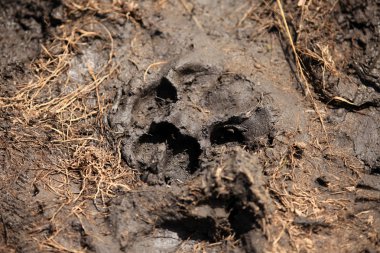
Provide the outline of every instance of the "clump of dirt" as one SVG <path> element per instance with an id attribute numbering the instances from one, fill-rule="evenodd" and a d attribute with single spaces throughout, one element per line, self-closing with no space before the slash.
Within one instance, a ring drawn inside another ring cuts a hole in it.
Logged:
<path id="1" fill-rule="evenodd" d="M 160 215 L 159 226 L 163 228 L 168 228 L 178 232 L 183 239 L 195 237 L 202 237 L 196 239 L 201 239 L 216 242 L 233 234 L 238 237 L 243 236 L 253 230 L 258 230 L 264 233 L 263 229 L 266 223 L 270 218 L 273 208 L 269 193 L 265 187 L 266 183 L 261 173 L 262 169 L 255 157 L 250 154 L 246 151 L 240 148 L 221 149 L 215 148 L 207 158 L 208 164 L 204 167 L 205 172 L 203 176 L 195 180 L 187 191 L 183 192 L 184 196 L 177 197 L 176 204 L 178 210 L 170 210 L 168 215 Z M 265 237 L 261 236 L 262 241 L 261 247 L 265 244 Z M 250 238 L 248 235 L 247 240 L 256 240 L 259 238 Z M 255 251 L 261 251 L 261 248 L 257 247 Z"/>
<path id="2" fill-rule="evenodd" d="M 232 247 L 233 243 L 228 241 L 232 235 L 243 240 L 246 248 L 251 252 L 262 252 L 268 247 L 264 229 L 266 224 L 270 219 L 274 209 L 261 172 L 262 169 L 256 158 L 243 149 L 239 148 L 215 148 L 203 159 L 209 163 L 204 165 L 203 174 L 179 188 L 173 185 L 173 189 L 163 188 L 149 188 L 144 192 L 130 194 L 127 198 L 123 197 L 114 200 L 112 204 L 111 221 L 115 228 L 114 233 L 124 251 L 133 252 L 146 248 L 153 247 L 159 252 L 170 251 L 174 248 L 186 248 L 190 246 L 196 241 L 206 241 L 212 243 L 216 243 L 227 238 L 227 247 Z M 172 231 L 168 233 L 177 235 L 176 239 L 156 241 L 164 231 Z M 141 224 L 141 220 L 147 219 L 154 223 Z M 135 241 L 144 233 L 146 238 L 142 241 Z M 152 192 L 161 191 L 156 197 L 152 199 Z M 127 233 L 129 236 L 119 236 Z M 130 208 L 136 204 L 136 208 Z M 180 240 L 187 241 L 185 244 Z"/>

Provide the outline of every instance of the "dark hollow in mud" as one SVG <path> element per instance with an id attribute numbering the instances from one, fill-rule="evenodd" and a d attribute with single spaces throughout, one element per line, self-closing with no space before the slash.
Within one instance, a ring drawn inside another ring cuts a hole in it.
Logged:
<path id="1" fill-rule="evenodd" d="M 227 121 L 214 124 L 211 131 L 210 136 L 211 144 L 215 144 L 219 145 L 224 144 L 231 142 L 246 145 L 252 150 L 262 147 L 271 143 L 272 142 L 274 133 L 272 127 L 272 120 L 271 115 L 268 109 L 262 108 L 257 108 L 254 112 L 250 112 L 250 116 L 246 115 L 242 116 L 234 116 L 228 119 Z M 261 137 L 261 143 L 259 142 Z"/>
<path id="2" fill-rule="evenodd" d="M 166 156 L 172 156 L 172 159 L 175 159 L 176 155 L 183 156 L 183 153 L 186 153 L 188 164 L 184 169 L 188 171 L 191 174 L 193 174 L 199 166 L 199 157 L 201 154 L 201 149 L 199 144 L 195 138 L 181 134 L 178 128 L 176 128 L 173 124 L 166 122 L 162 122 L 158 123 L 152 123 L 147 134 L 142 135 L 139 139 L 139 145 L 144 145 L 144 143 L 149 143 L 153 144 L 166 143 L 168 150 Z M 159 168 L 153 168 L 148 166 L 153 166 L 152 160 L 149 164 L 144 165 L 149 167 L 149 170 L 153 172 L 153 171 L 158 172 Z M 163 159 L 168 159 L 168 157 L 164 157 Z M 162 166 L 167 166 L 167 164 L 163 164 Z M 157 156 L 157 153 L 152 154 Z"/>
<path id="3" fill-rule="evenodd" d="M 175 87 L 173 85 L 166 77 L 162 78 L 159 85 L 157 86 L 156 91 L 156 99 L 158 103 L 167 102 L 175 103 L 178 99 L 177 95 L 177 91 Z"/>

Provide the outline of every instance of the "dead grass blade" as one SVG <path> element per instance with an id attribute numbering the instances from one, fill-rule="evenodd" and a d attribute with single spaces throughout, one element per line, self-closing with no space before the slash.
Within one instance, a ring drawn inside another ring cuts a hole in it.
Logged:
<path id="1" fill-rule="evenodd" d="M 300 78 L 300 79 L 303 83 L 305 94 L 310 100 L 315 111 L 318 116 L 320 122 L 322 127 L 323 131 L 327 134 L 326 128 L 322 116 L 310 89 L 310 85 L 308 80 L 303 69 L 300 57 L 299 56 L 290 31 L 286 18 L 283 8 L 281 0 L 277 0 L 277 4 L 279 8 L 283 26 L 285 30 L 285 34 L 287 35 L 289 42 L 290 46 L 291 46 L 297 68 L 297 72 Z"/>

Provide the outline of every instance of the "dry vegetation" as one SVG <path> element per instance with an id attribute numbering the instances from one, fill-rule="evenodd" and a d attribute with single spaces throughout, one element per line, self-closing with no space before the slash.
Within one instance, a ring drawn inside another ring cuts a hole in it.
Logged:
<path id="1" fill-rule="evenodd" d="M 52 41 L 45 45 L 41 45 L 43 50 L 41 57 L 33 62 L 34 77 L 30 82 L 18 85 L 16 94 L 10 97 L 4 97 L 0 98 L 1 109 L 13 112 L 10 120 L 19 127 L 20 131 L 32 133 L 24 136 L 28 141 L 41 148 L 48 146 L 60 150 L 66 154 L 61 157 L 54 172 L 46 172 L 44 178 L 49 188 L 54 191 L 57 195 L 66 197 L 65 205 L 75 204 L 79 207 L 84 199 L 93 199 L 95 205 L 103 206 L 106 199 L 113 196 L 116 191 L 130 191 L 136 183 L 136 174 L 122 162 L 118 144 L 110 144 L 104 136 L 106 129 L 103 123 L 104 117 L 110 105 L 106 103 L 104 97 L 100 93 L 105 90 L 103 86 L 109 78 L 113 77 L 118 70 L 118 66 L 113 60 L 113 39 L 108 29 L 93 16 L 98 15 L 112 14 L 128 19 L 130 14 L 137 7 L 134 2 L 117 1 L 107 4 L 103 4 L 96 1 L 63 1 L 66 8 L 66 15 L 83 15 L 81 19 L 68 21 L 60 26 Z M 87 64 L 87 72 L 84 79 L 80 81 L 73 79 L 69 72 L 76 56 L 87 44 L 87 40 L 97 38 L 108 53 L 108 59 L 103 66 L 96 66 L 92 61 Z M 63 182 L 59 185 L 49 183 L 52 179 L 46 176 L 62 174 Z M 70 184 L 80 184 L 80 192 L 76 193 L 70 191 Z"/>
<path id="2" fill-rule="evenodd" d="M 131 1 L 114 0 L 108 4 L 95 0 L 85 1 L 63 0 L 68 15 L 83 17 L 61 25 L 53 40 L 47 45 L 42 46 L 43 50 L 42 56 L 33 63 L 35 78 L 28 83 L 19 85 L 17 93 L 13 97 L 0 97 L 0 109 L 16 112 L 10 120 L 28 132 L 45 132 L 49 137 L 52 145 L 68 154 L 60 161 L 57 172 L 64 178 L 61 186 L 49 184 L 50 179 L 46 180 L 48 186 L 59 195 L 64 195 L 67 199 L 64 204 L 74 204 L 73 214 L 84 212 L 84 200 L 91 199 L 100 211 L 108 198 L 115 196 L 116 191 L 132 191 L 138 182 L 136 172 L 126 166 L 121 157 L 119 143 L 109 143 L 104 134 L 107 130 L 103 120 L 111 105 L 106 103 L 103 94 L 107 92 L 103 85 L 118 72 L 118 65 L 114 60 L 114 42 L 111 34 L 104 25 L 95 19 L 95 15 L 101 15 L 109 19 L 124 18 L 134 22 L 133 13 L 138 5 Z M 347 200 L 338 198 L 325 199 L 318 197 L 321 193 L 307 185 L 301 185 L 305 180 L 297 177 L 311 175 L 310 170 L 319 170 L 311 163 L 303 162 L 329 147 L 330 140 L 324 122 L 324 110 L 317 102 L 312 92 L 313 88 L 303 63 L 304 55 L 320 62 L 323 71 L 329 71 L 336 75 L 340 75 L 337 65 L 328 45 L 321 43 L 312 48 L 303 47 L 313 39 L 304 36 L 305 25 L 316 25 L 324 30 L 329 24 L 317 24 L 326 13 L 313 12 L 312 1 L 299 1 L 300 22 L 299 27 L 291 28 L 288 20 L 293 18 L 283 8 L 282 0 L 277 0 L 275 4 L 265 3 L 261 6 L 252 6 L 242 18 L 239 24 L 249 17 L 255 20 L 261 19 L 255 10 L 262 8 L 262 15 L 272 15 L 274 23 L 263 23 L 263 30 L 276 25 L 291 50 L 297 76 L 303 86 L 304 94 L 312 106 L 316 113 L 319 124 L 314 124 L 315 129 L 309 130 L 319 136 L 322 131 L 324 138 L 316 138 L 314 143 L 283 143 L 289 148 L 284 151 L 281 161 L 270 161 L 266 169 L 270 177 L 269 187 L 272 194 L 277 197 L 275 214 L 272 221 L 276 226 L 267 230 L 273 252 L 287 252 L 279 243 L 282 237 L 287 236 L 296 251 L 313 250 L 313 242 L 299 225 L 294 224 L 294 214 L 313 218 L 321 222 L 322 226 L 329 226 L 337 219 L 338 211 L 333 214 L 325 210 L 330 208 L 336 210 L 344 207 Z M 86 78 L 80 82 L 71 79 L 69 72 L 73 60 L 86 44 L 89 39 L 98 39 L 107 53 L 108 59 L 101 68 L 88 63 Z M 42 244 L 46 247 L 71 252 L 80 252 L 66 249 L 52 237 Z M 342 157 L 356 172 L 359 162 L 350 160 L 343 152 L 334 151 L 332 155 Z M 36 145 L 44 146 L 46 139 L 33 134 L 26 137 Z M 204 252 L 212 245 L 195 244 L 194 252 Z M 351 104 L 348 100 L 335 95 L 329 99 Z M 295 157 L 300 150 L 305 153 L 306 158 L 301 162 Z M 71 182 L 80 185 L 79 193 L 69 189 Z M 231 236 L 225 241 L 236 243 Z M 295 31 L 299 40 L 293 41 Z M 290 178 L 293 183 L 289 188 L 288 182 Z M 57 214 L 62 207 L 57 207 Z M 324 5 L 323 10 L 329 9 Z M 353 176 L 352 181 L 358 180 Z M 268 13 L 269 7 L 272 12 Z"/>

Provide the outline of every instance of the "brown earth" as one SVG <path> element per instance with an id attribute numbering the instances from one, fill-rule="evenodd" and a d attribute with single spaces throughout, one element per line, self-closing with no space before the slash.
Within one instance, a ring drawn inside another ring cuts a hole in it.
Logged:
<path id="1" fill-rule="evenodd" d="M 380 58 L 380 7 L 376 0 L 361 1 L 349 0 L 315 2 L 309 1 L 223 1 L 201 0 L 114 1 L 100 0 L 80 1 L 0 0 L 0 252 L 380 252 L 379 234 L 380 228 Z"/>

